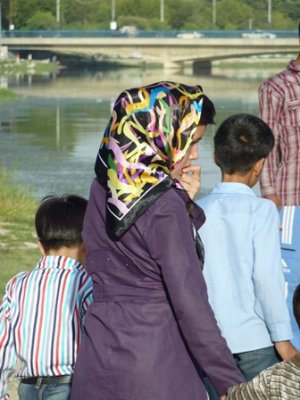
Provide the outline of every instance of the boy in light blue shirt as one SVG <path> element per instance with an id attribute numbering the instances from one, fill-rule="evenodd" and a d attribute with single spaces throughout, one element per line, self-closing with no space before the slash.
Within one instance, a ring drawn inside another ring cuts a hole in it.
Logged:
<path id="1" fill-rule="evenodd" d="M 276 364 L 263 371 L 252 380 L 248 382 L 237 385 L 229 389 L 228 393 L 227 400 L 285 400 L 300 400 L 300 352 L 293 356 L 290 360 Z M 299 330 L 300 326 L 300 285 L 298 285 L 292 297 L 292 301 L 295 320 Z"/>
<path id="2" fill-rule="evenodd" d="M 199 200 L 198 204 L 205 210 L 206 221 L 199 231 L 204 244 L 205 252 L 204 275 L 207 283 L 209 299 L 220 328 L 245 378 L 249 380 L 266 368 L 282 359 L 287 360 L 297 351 L 289 341 L 292 337 L 289 314 L 285 298 L 284 280 L 281 262 L 279 234 L 279 217 L 275 205 L 269 200 L 257 197 L 251 189 L 257 182 L 268 154 L 274 146 L 274 139 L 271 129 L 260 119 L 250 114 L 238 114 L 230 117 L 220 125 L 214 138 L 216 164 L 220 167 L 222 174 L 222 182 L 217 184 L 209 195 Z M 211 392 L 211 398 L 215 398 Z"/>

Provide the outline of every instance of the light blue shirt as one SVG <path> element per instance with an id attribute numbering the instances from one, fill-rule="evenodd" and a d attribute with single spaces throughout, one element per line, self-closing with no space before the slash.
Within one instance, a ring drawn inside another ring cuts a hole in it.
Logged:
<path id="1" fill-rule="evenodd" d="M 204 210 L 207 218 L 205 224 L 200 228 L 199 233 L 204 243 L 205 253 L 204 274 L 208 289 L 209 300 L 223 335 L 227 341 L 229 347 L 233 353 L 237 353 L 254 350 L 270 346 L 277 341 L 288 340 L 292 338 L 289 314 L 285 298 L 285 287 L 281 262 L 279 224 L 279 216 L 275 205 L 269 200 L 257 197 L 249 187 L 240 183 L 223 182 L 216 185 L 211 193 L 197 202 Z"/>

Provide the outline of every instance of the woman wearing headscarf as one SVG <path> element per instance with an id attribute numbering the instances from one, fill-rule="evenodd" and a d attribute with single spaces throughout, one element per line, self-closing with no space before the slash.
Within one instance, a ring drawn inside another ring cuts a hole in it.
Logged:
<path id="1" fill-rule="evenodd" d="M 81 346 L 73 380 L 72 400 L 206 400 L 206 394 L 199 371 L 207 375 L 222 397 L 229 387 L 244 380 L 236 366 L 224 339 L 221 335 L 208 302 L 207 292 L 201 269 L 203 261 L 203 249 L 199 238 L 196 233 L 205 220 L 203 212 L 190 198 L 185 188 L 192 160 L 198 158 L 198 142 L 203 135 L 207 124 L 213 122 L 215 112 L 213 104 L 203 93 L 200 86 L 192 87 L 171 82 L 160 82 L 141 88 L 135 88 L 122 92 L 116 101 L 100 147 L 95 166 L 96 178 L 92 184 L 83 232 L 83 238 L 87 251 L 86 268 L 93 280 L 93 303 L 89 309 L 85 321 L 86 334 Z"/>

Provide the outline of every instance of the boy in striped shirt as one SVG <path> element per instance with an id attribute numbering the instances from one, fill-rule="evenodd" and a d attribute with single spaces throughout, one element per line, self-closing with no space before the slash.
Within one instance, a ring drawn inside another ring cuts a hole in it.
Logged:
<path id="1" fill-rule="evenodd" d="M 43 200 L 37 211 L 35 218 L 35 225 L 38 238 L 38 244 L 42 257 L 35 268 L 30 272 L 21 272 L 8 282 L 0 309 L 0 399 L 10 399 L 7 390 L 8 378 L 15 372 L 20 381 L 18 392 L 21 400 L 49 399 L 66 400 L 70 398 L 70 392 L 72 376 L 81 337 L 83 333 L 83 319 L 87 309 L 92 300 L 92 282 L 82 265 L 84 263 L 85 251 L 81 236 L 83 221 L 87 204 L 87 200 L 75 195 L 67 195 L 61 197 L 49 196 Z M 16 368 L 18 359 L 20 366 Z"/>

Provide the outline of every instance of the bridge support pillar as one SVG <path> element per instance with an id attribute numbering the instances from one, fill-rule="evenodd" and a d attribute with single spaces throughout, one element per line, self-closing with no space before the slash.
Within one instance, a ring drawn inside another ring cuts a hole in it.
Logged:
<path id="1" fill-rule="evenodd" d="M 202 61 L 196 60 L 198 61 L 193 62 L 193 73 L 197 75 L 197 74 L 206 75 L 211 75 L 212 67 L 211 61 L 207 60 Z"/>
<path id="2" fill-rule="evenodd" d="M 8 58 L 8 47 L 6 46 L 1 46 L 1 43 L 0 46 L 0 60 L 2 61 L 6 61 Z M 1 36 L 1 32 L 0 34 Z"/>
<path id="3" fill-rule="evenodd" d="M 177 70 L 182 68 L 182 65 L 179 63 L 169 61 L 165 61 L 164 60 L 163 65 L 164 70 Z"/>

